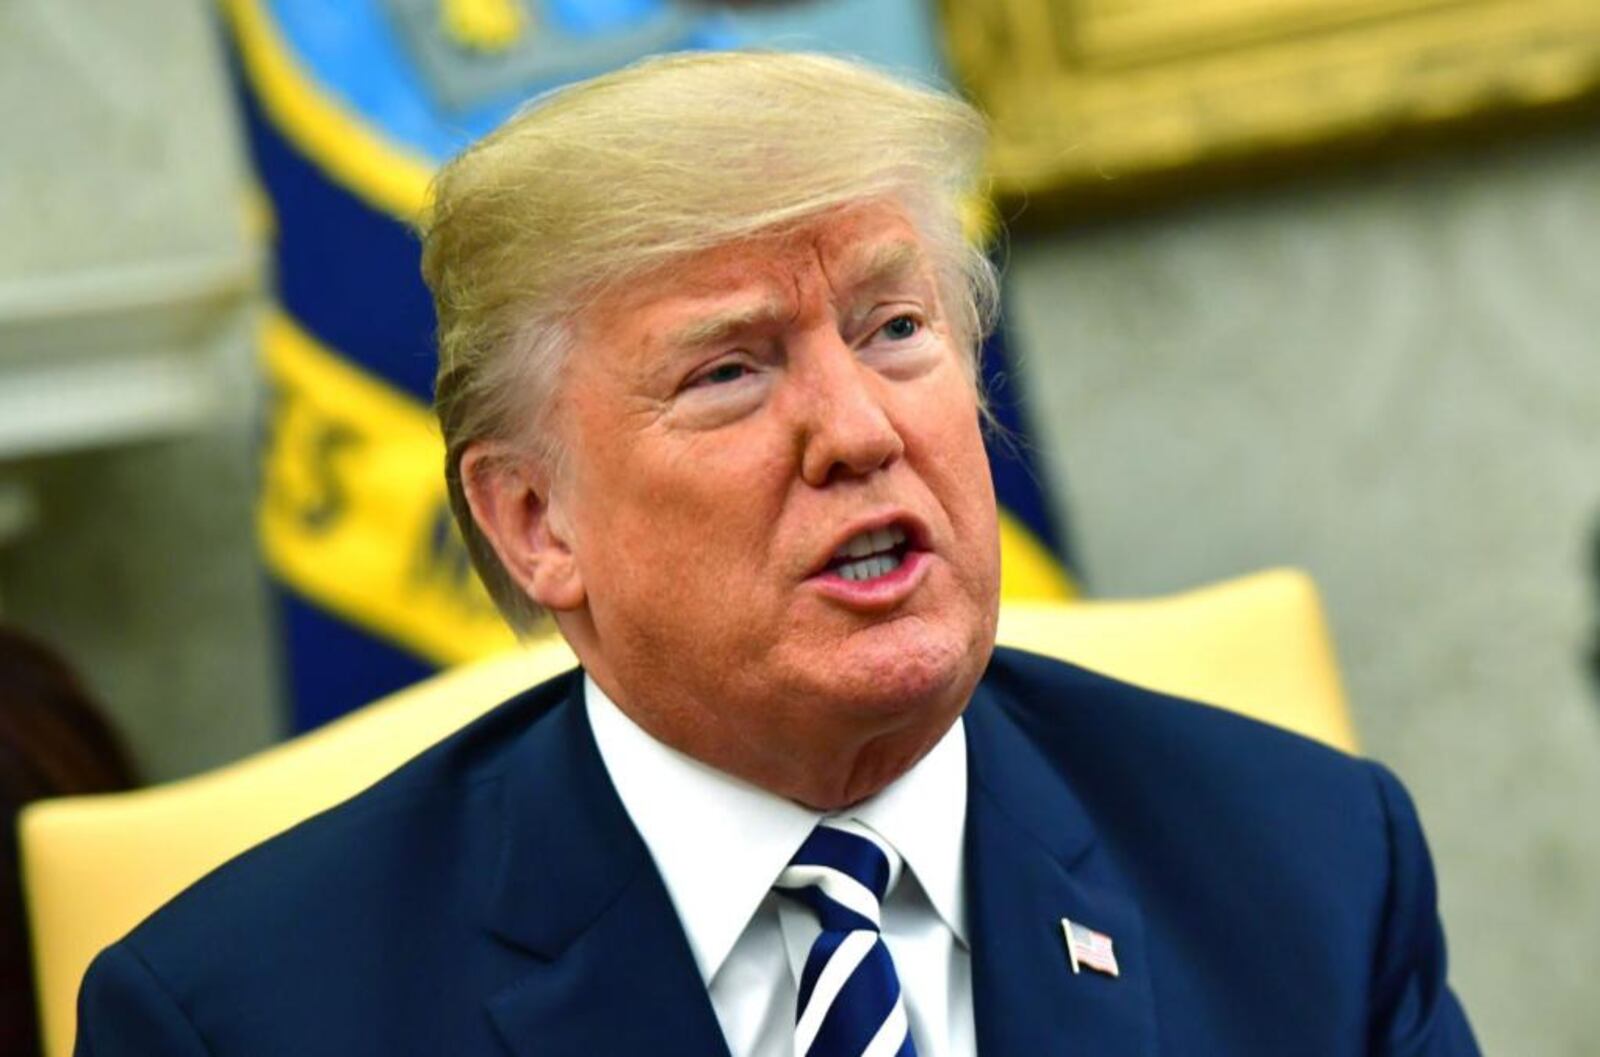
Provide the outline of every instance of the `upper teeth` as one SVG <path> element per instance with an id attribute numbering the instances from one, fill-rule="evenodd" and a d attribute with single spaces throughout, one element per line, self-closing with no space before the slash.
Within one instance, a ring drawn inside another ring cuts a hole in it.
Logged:
<path id="1" fill-rule="evenodd" d="M 899 528 L 894 526 L 863 532 L 851 538 L 836 551 L 834 558 L 860 558 L 872 554 L 887 551 L 905 542 L 907 535 Z"/>

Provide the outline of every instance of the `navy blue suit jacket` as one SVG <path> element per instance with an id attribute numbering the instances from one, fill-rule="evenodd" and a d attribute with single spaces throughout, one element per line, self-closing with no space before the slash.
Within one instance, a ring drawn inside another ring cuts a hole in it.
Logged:
<path id="1" fill-rule="evenodd" d="M 1381 768 L 1218 710 L 1164 698 L 1045 658 L 999 650 L 966 714 L 970 777 L 966 858 L 977 1038 L 984 1057 L 1079 1053 L 1085 1057 L 1467 1055 L 1477 1052 L 1463 1013 L 1448 988 L 1430 862 L 1413 808 L 1397 781 Z M 520 695 L 356 797 L 217 869 L 97 958 L 81 988 L 79 1057 L 297 1057 L 713 1055 L 728 1051 L 662 880 L 607 777 L 584 714 L 581 679 L 570 673 Z M 1058 923 L 1064 916 L 1112 937 L 1122 976 L 1073 975 Z"/>

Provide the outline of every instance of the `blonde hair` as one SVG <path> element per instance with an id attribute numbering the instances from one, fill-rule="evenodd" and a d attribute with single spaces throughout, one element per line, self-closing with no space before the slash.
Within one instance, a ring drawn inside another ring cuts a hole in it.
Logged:
<path id="1" fill-rule="evenodd" d="M 439 362 L 434 400 L 446 448 L 446 476 L 451 506 L 479 575 L 509 624 L 524 633 L 543 615 L 506 571 L 470 514 L 460 473 L 461 456 L 475 442 L 498 439 L 522 444 L 555 471 L 562 451 L 547 414 L 572 342 L 569 323 L 598 290 L 678 257 L 804 221 L 830 209 L 879 198 L 904 207 L 930 252 L 952 328 L 969 349 L 975 386 L 977 349 L 995 311 L 996 279 L 988 257 L 963 233 L 962 206 L 974 190 L 987 137 L 982 117 L 961 100 L 837 58 L 795 53 L 725 52 L 664 55 L 539 97 L 445 166 L 435 179 L 431 206 L 423 218 L 422 270 L 437 306 Z"/>

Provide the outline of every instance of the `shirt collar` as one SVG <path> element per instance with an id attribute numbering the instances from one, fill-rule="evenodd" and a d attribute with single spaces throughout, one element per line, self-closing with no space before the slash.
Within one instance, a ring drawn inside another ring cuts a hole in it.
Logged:
<path id="1" fill-rule="evenodd" d="M 584 690 L 587 714 L 604 764 L 626 810 L 651 853 L 679 917 L 704 982 L 710 983 L 770 889 L 772 884 L 823 815 L 711 767 L 661 743 L 638 726 L 586 674 Z M 901 853 L 939 915 L 959 940 L 965 944 L 962 856 L 966 800 L 966 747 L 960 721 L 909 771 L 872 798 L 841 814 L 869 824 Z"/>
<path id="2" fill-rule="evenodd" d="M 967 790 L 966 743 L 963 722 L 958 719 L 937 744 L 911 769 L 872 798 L 841 814 L 862 821 L 887 840 L 898 852 L 923 889 L 935 911 L 961 944 L 966 944 L 963 856 Z"/>

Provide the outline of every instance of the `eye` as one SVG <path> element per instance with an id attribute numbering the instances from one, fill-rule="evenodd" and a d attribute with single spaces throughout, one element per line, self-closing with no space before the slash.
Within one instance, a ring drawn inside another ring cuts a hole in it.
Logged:
<path id="1" fill-rule="evenodd" d="M 903 341 L 915 336 L 921 330 L 922 325 L 918 319 L 910 315 L 900 315 L 887 322 L 880 330 L 881 334 L 893 341 Z"/>
<path id="2" fill-rule="evenodd" d="M 746 364 L 736 361 L 728 361 L 717 364 L 690 380 L 689 387 L 712 386 L 724 385 L 738 381 L 752 372 Z"/>

